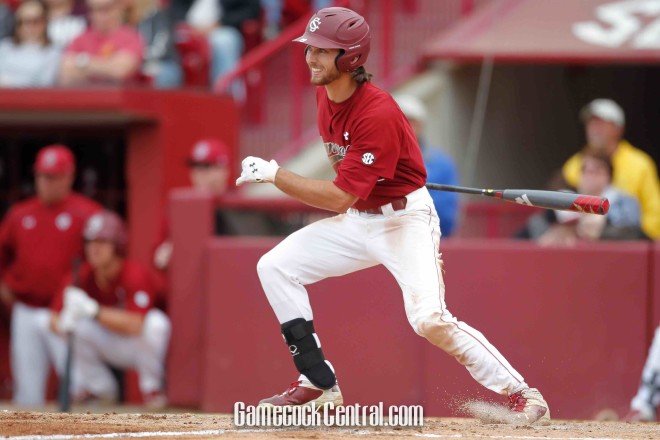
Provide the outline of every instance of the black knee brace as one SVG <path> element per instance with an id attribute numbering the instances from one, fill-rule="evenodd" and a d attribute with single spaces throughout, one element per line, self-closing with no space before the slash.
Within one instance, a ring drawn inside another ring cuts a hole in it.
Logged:
<path id="1" fill-rule="evenodd" d="M 281 330 L 289 350 L 293 357 L 294 363 L 298 371 L 306 376 L 312 384 L 323 389 L 330 389 L 336 384 L 336 378 L 334 372 L 326 361 L 320 346 L 317 342 L 313 325 L 313 321 L 307 321 L 301 317 L 293 320 L 286 322 L 281 325 Z"/>

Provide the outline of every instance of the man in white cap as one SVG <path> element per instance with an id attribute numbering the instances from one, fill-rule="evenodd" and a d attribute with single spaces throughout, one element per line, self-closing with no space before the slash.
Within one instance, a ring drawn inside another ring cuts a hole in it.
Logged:
<path id="1" fill-rule="evenodd" d="M 612 185 L 637 198 L 640 204 L 642 215 L 641 226 L 645 235 L 654 240 L 660 238 L 660 182 L 654 161 L 648 154 L 633 146 L 623 138 L 625 122 L 624 112 L 617 103 L 609 99 L 596 99 L 585 106 L 580 112 L 580 116 L 585 125 L 587 144 L 592 150 L 601 151 L 611 158 L 614 169 Z M 577 188 L 580 180 L 580 171 L 582 167 L 582 153 L 576 153 L 563 166 L 562 173 L 565 180 L 570 186 Z"/>
<path id="2" fill-rule="evenodd" d="M 423 159 L 427 172 L 427 181 L 435 183 L 458 185 L 458 173 L 456 165 L 452 158 L 438 147 L 432 146 L 427 143 L 423 133 L 428 119 L 428 113 L 426 107 L 422 101 L 413 95 L 403 95 L 394 97 L 401 110 L 409 121 L 414 131 L 423 155 Z M 431 195 L 440 220 L 443 237 L 451 236 L 456 226 L 458 211 L 458 193 L 443 191 L 432 191 Z"/>

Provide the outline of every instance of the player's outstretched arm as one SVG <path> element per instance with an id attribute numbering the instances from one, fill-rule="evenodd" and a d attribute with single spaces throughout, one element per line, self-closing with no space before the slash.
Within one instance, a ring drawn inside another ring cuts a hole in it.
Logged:
<path id="1" fill-rule="evenodd" d="M 273 160 L 269 162 L 257 157 L 249 156 L 242 161 L 242 173 L 235 183 L 240 186 L 243 182 L 272 183 L 283 192 L 306 204 L 323 209 L 341 213 L 346 212 L 348 208 L 354 204 L 358 197 L 342 190 L 331 182 L 306 178 L 282 168 Z"/>
<path id="2" fill-rule="evenodd" d="M 280 168 L 276 175 L 274 185 L 285 193 L 309 205 L 328 210 L 340 213 L 346 212 L 356 201 L 359 198 L 339 188 L 332 182 L 305 178 L 285 169 Z"/>

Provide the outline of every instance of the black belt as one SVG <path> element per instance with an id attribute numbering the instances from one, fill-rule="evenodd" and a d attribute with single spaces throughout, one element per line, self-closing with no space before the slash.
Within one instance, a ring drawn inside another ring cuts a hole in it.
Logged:
<path id="1" fill-rule="evenodd" d="M 391 206 L 393 211 L 397 211 L 405 209 L 407 204 L 407 201 L 406 197 L 395 198 L 391 203 L 382 206 Z M 383 210 L 381 205 L 380 207 L 370 208 L 362 210 L 356 210 L 361 213 L 374 214 L 384 214 Z"/>

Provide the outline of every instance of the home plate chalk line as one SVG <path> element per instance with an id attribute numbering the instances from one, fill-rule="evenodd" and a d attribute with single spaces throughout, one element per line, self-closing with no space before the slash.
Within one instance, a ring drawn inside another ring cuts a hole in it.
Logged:
<path id="1" fill-rule="evenodd" d="M 281 428 L 279 429 L 251 429 L 217 430 L 181 431 L 167 432 L 162 431 L 148 432 L 131 432 L 96 434 L 84 434 L 68 435 L 64 434 L 42 435 L 10 436 L 0 436 L 1 440 L 49 440 L 94 439 L 134 438 L 157 437 L 204 436 L 221 436 L 225 434 L 245 434 L 290 431 L 299 431 L 299 429 Z M 519 440 L 626 440 L 621 438 L 605 437 L 559 437 L 537 436 L 491 435 L 468 434 L 470 435 L 456 434 L 410 433 L 409 436 L 425 438 L 450 439 L 473 438 Z M 336 433 L 359 436 L 364 435 L 387 435 L 400 436 L 402 432 L 341 429 L 332 431 Z"/>

